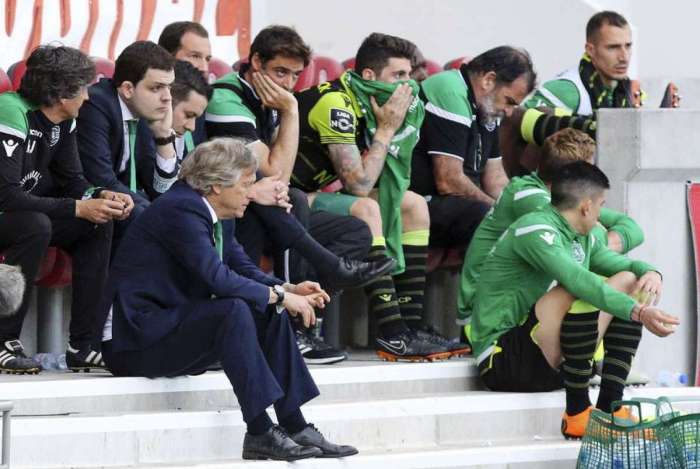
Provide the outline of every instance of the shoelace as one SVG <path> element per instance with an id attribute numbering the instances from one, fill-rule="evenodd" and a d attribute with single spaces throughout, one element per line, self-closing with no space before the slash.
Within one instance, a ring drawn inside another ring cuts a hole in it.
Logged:
<path id="1" fill-rule="evenodd" d="M 281 426 L 277 425 L 272 425 L 272 430 L 273 434 L 278 434 L 281 438 L 286 439 L 284 438 L 289 438 L 289 435 L 287 433 Z"/>

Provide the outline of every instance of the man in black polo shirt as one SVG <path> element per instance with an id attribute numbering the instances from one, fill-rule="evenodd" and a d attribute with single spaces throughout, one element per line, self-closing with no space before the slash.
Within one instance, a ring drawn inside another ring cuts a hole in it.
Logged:
<path id="1" fill-rule="evenodd" d="M 474 231 L 508 181 L 500 159 L 498 133 L 499 119 L 520 103 L 533 88 L 536 76 L 527 52 L 502 45 L 476 57 L 458 70 L 445 71 L 427 78 L 421 85 L 421 94 L 426 104 L 426 115 L 421 130 L 421 137 L 413 155 L 411 189 L 429 199 L 430 223 L 430 244 L 439 247 L 462 247 L 468 244 Z"/>

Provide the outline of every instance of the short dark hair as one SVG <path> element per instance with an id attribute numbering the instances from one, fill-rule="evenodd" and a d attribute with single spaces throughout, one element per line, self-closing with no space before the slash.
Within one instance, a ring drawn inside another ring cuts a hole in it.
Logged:
<path id="1" fill-rule="evenodd" d="M 203 96 L 209 101 L 211 90 L 206 80 L 198 69 L 188 62 L 179 60 L 175 63 L 175 79 L 171 86 L 170 90 L 174 106 L 175 105 L 187 99 L 190 92 L 190 90 Z"/>
<path id="2" fill-rule="evenodd" d="M 136 41 L 125 48 L 116 60 L 113 78 L 114 86 L 119 87 L 124 81 L 129 81 L 135 86 L 141 81 L 146 74 L 148 69 L 154 69 L 166 71 L 174 70 L 175 60 L 170 53 L 160 46 L 150 41 Z"/>
<path id="3" fill-rule="evenodd" d="M 542 148 L 542 156 L 539 163 L 538 172 L 539 177 L 545 182 L 552 182 L 560 168 L 569 163 L 576 161 L 588 161 L 593 159 L 596 151 L 596 142 L 587 134 L 579 130 L 571 128 L 565 128 L 553 134 L 546 139 Z"/>
<path id="4" fill-rule="evenodd" d="M 181 46 L 182 37 L 189 32 L 193 33 L 203 38 L 209 38 L 208 32 L 201 24 L 189 21 L 179 21 L 168 24 L 161 33 L 158 40 L 158 44 L 173 55 L 177 53 Z"/>
<path id="5" fill-rule="evenodd" d="M 388 64 L 390 58 L 401 58 L 410 59 L 412 66 L 416 52 L 416 47 L 414 43 L 400 37 L 374 32 L 364 39 L 357 52 L 355 60 L 355 72 L 360 73 L 365 69 L 371 69 L 375 74 L 379 75 Z"/>
<path id="6" fill-rule="evenodd" d="M 557 209 L 562 210 L 574 208 L 585 198 L 592 198 L 604 190 L 609 189 L 610 186 L 608 177 L 596 166 L 584 161 L 576 161 L 563 166 L 558 172 L 553 182 L 551 192 L 551 202 Z"/>
<path id="7" fill-rule="evenodd" d="M 622 28 L 628 25 L 627 20 L 617 12 L 605 10 L 594 14 L 589 20 L 586 27 L 586 37 L 587 41 L 593 40 L 595 36 L 604 25 L 609 25 Z"/>
<path id="8" fill-rule="evenodd" d="M 94 80 L 96 73 L 94 63 L 84 53 L 77 49 L 60 45 L 41 45 L 33 51 L 26 61 L 26 71 L 23 76 L 18 91 L 21 96 L 34 105 L 39 106 L 51 106 L 63 99 L 75 98 L 80 92 L 81 88 L 88 85 Z"/>
<path id="9" fill-rule="evenodd" d="M 499 46 L 482 53 L 472 59 L 465 67 L 470 76 L 476 76 L 492 72 L 496 73 L 496 81 L 497 85 L 509 85 L 522 76 L 526 77 L 527 83 L 528 93 L 534 89 L 537 78 L 530 55 L 525 49 L 519 49 L 509 46 Z"/>
<path id="10" fill-rule="evenodd" d="M 273 25 L 265 28 L 258 33 L 250 46 L 249 61 L 252 61 L 253 56 L 257 54 L 263 64 L 276 57 L 280 56 L 302 60 L 305 67 L 309 64 L 312 52 L 310 46 L 304 42 L 300 35 L 293 28 L 280 25 Z"/>

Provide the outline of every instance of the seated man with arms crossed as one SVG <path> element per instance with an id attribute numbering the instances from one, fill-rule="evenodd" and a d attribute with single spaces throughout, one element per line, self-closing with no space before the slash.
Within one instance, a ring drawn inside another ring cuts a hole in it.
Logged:
<path id="1" fill-rule="evenodd" d="M 68 367 L 75 370 L 104 367 L 97 347 L 101 343 L 95 336 L 96 310 L 107 274 L 113 226 L 112 220 L 121 220 L 129 216 L 134 203 L 128 195 L 92 186 L 83 173 L 76 143 L 76 118 L 79 110 L 87 98 L 87 87 L 95 76 L 95 65 L 79 50 L 62 46 L 41 46 L 33 51 L 27 60 L 27 68 L 18 91 L 0 94 L 0 234 L 0 249 L 7 263 L 20 266 L 27 279 L 27 286 L 22 304 L 16 314 L 0 319 L 0 371 L 19 374 L 39 372 L 40 368 L 36 361 L 25 356 L 19 337 L 34 289 L 33 284 L 42 260 L 49 246 L 56 246 L 66 250 L 72 257 L 73 280 L 70 331 L 66 360 Z"/>
<path id="2" fill-rule="evenodd" d="M 130 226 L 115 256 L 102 309 L 110 312 L 103 332 L 105 361 L 114 375 L 157 377 L 200 373 L 215 361 L 219 361 L 232 385 L 248 428 L 243 445 L 243 459 L 275 459 L 288 461 L 311 457 L 341 457 L 357 453 L 356 448 L 329 443 L 313 425 L 306 422 L 299 406 L 320 394 L 298 350 L 288 314 L 301 316 L 307 326 L 315 321 L 314 307 L 323 307 L 329 298 L 316 282 L 303 282 L 293 286 L 266 274 L 253 264 L 233 237 L 223 243 L 221 220 L 242 217 L 250 200 L 250 191 L 255 179 L 256 159 L 241 142 L 231 139 L 216 139 L 199 145 L 183 164 L 178 182 L 149 206 Z M 273 404 L 281 426 L 274 426 L 265 410 Z"/>
<path id="3" fill-rule="evenodd" d="M 650 264 L 631 260 L 610 250 L 590 233 L 597 223 L 609 184 L 607 177 L 596 167 L 586 162 L 578 161 L 565 166 L 553 180 L 551 205 L 523 216 L 509 227 L 492 249 L 482 267 L 474 299 L 471 335 L 481 378 L 488 388 L 495 391 L 536 392 L 566 388 L 566 410 L 562 419 L 562 432 L 565 437 L 580 438 L 583 434 L 592 408 L 588 392 L 592 358 L 600 335 L 604 338 L 606 346 L 603 375 L 597 407 L 606 412 L 612 412 L 611 403 L 622 398 L 625 381 L 641 338 L 641 325 L 662 338 L 672 333 L 679 321 L 651 304 L 658 301 L 662 284 L 661 276 Z M 576 298 L 590 303 L 596 310 L 572 311 L 571 307 Z M 558 286 L 548 289 L 556 281 Z"/>

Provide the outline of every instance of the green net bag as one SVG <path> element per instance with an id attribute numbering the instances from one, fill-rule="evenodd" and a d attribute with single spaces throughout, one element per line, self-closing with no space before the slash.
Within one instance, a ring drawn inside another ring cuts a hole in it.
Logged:
<path id="1" fill-rule="evenodd" d="M 700 412 L 700 397 L 661 397 L 660 401 L 667 402 L 672 411 L 663 416 L 663 423 L 659 430 L 661 439 L 668 443 L 672 449 L 675 458 L 683 469 L 700 468 Z"/>
<path id="2" fill-rule="evenodd" d="M 593 410 L 583 438 L 576 469 L 682 469 L 671 444 L 660 429 L 664 424 L 666 415 L 673 411 L 667 407 L 667 401 L 654 399 L 639 398 L 632 400 L 614 402 L 613 409 L 628 405 L 636 419 L 623 419 L 596 409 Z M 643 405 L 647 410 L 643 412 Z"/>

